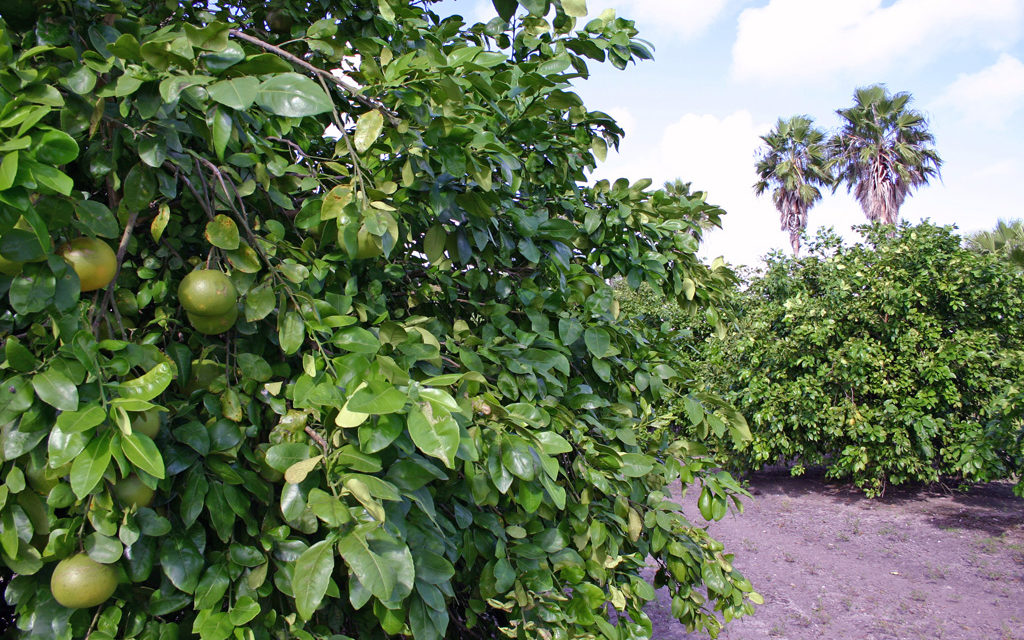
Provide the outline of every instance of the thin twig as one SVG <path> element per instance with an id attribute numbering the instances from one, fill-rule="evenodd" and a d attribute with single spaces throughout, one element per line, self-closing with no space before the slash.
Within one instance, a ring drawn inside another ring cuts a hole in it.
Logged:
<path id="1" fill-rule="evenodd" d="M 127 250 L 127 245 L 132 235 L 133 230 L 139 215 L 137 210 L 130 215 L 123 233 L 120 242 L 116 255 L 116 264 L 113 278 L 107 287 L 102 299 L 102 303 L 93 309 L 94 314 L 98 308 L 105 311 L 112 302 L 113 292 L 116 286 L 116 282 Z M 92 328 L 94 332 L 97 330 L 102 315 L 98 315 L 92 321 Z"/>
<path id="2" fill-rule="evenodd" d="M 175 172 L 176 178 L 182 180 L 209 218 L 213 221 L 214 217 L 212 212 L 209 208 L 205 198 L 200 194 L 190 180 L 181 172 L 180 168 L 168 162 L 164 166 L 168 166 Z"/>
<path id="3" fill-rule="evenodd" d="M 325 455 L 329 452 L 329 444 L 312 428 L 306 425 L 305 431 L 322 449 Z"/>
<path id="4" fill-rule="evenodd" d="M 273 269 L 273 265 L 260 247 L 257 239 L 248 222 L 248 216 L 241 198 L 232 182 L 232 190 L 229 192 L 227 184 L 224 179 L 223 174 L 217 166 L 205 158 L 199 156 L 195 156 L 199 161 L 210 169 L 213 175 L 218 181 L 228 200 L 227 204 L 238 220 L 241 224 L 253 248 L 266 264 L 269 268 Z M 233 202 L 236 198 L 241 208 L 240 212 Z M 232 191 L 236 196 L 232 199 Z"/>
<path id="5" fill-rule="evenodd" d="M 349 85 L 330 72 L 319 68 L 311 64 L 299 57 L 281 48 L 266 42 L 236 29 L 230 29 L 229 34 L 278 55 L 320 77 L 326 78 L 349 94 L 356 101 L 370 108 L 378 109 L 388 118 L 392 125 L 398 125 L 401 121 L 398 115 L 378 101 L 373 100 L 358 93 L 356 88 Z"/>
<path id="6" fill-rule="evenodd" d="M 360 195 L 367 206 L 366 187 L 361 166 L 359 164 L 359 158 L 352 141 L 346 129 L 341 120 L 340 114 L 332 103 L 332 117 L 336 126 L 345 142 L 353 164 L 353 168 L 360 188 Z M 326 92 L 327 86 L 321 76 L 320 83 Z"/>

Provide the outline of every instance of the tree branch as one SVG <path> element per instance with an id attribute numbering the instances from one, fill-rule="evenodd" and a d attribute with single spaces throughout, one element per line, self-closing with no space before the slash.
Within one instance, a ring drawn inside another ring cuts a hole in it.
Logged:
<path id="1" fill-rule="evenodd" d="M 322 78 L 329 80 L 348 94 L 356 101 L 367 107 L 380 110 L 388 119 L 392 125 L 398 125 L 401 121 L 398 115 L 380 102 L 359 94 L 356 88 L 348 84 L 330 72 L 320 68 L 281 48 L 236 29 L 230 29 L 229 34 L 279 56 Z"/>
<path id="2" fill-rule="evenodd" d="M 97 309 L 101 309 L 105 312 L 108 307 L 112 302 L 112 298 L 121 266 L 127 250 L 127 245 L 132 235 L 134 227 L 140 213 L 136 211 L 130 215 L 123 233 L 120 242 L 116 255 L 116 264 L 114 276 L 104 293 L 101 304 L 94 309 L 94 314 Z M 92 331 L 96 331 L 103 314 L 96 314 L 92 322 Z M 118 319 L 120 323 L 120 318 L 118 313 Z"/>

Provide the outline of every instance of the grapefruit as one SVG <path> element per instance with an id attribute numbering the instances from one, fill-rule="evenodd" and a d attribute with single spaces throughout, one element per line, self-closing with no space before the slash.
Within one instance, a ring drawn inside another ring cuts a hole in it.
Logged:
<path id="1" fill-rule="evenodd" d="M 235 286 L 227 275 L 219 270 L 202 269 L 191 272 L 184 277 L 179 285 L 178 294 L 180 304 L 190 315 L 211 316 L 223 316 L 236 307 L 238 294 Z"/>
<path id="2" fill-rule="evenodd" d="M 81 291 L 86 292 L 104 288 L 114 279 L 117 268 L 117 262 L 115 253 L 107 243 L 100 239 L 88 237 L 79 237 L 62 246 L 59 253 L 72 267 L 79 277 Z"/>
<path id="3" fill-rule="evenodd" d="M 101 564 L 82 553 L 63 559 L 56 567 L 51 577 L 51 592 L 56 601 L 66 608 L 91 608 L 104 602 L 112 596 L 117 586 L 117 573 L 113 566 Z"/>

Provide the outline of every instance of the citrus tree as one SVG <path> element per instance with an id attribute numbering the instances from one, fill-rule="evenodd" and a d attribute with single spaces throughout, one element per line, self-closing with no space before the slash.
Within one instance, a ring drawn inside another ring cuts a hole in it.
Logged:
<path id="1" fill-rule="evenodd" d="M 827 465 L 829 477 L 851 479 L 871 496 L 881 493 L 887 485 L 935 481 L 947 476 L 975 482 L 1019 477 L 1024 466 L 1024 432 L 1018 411 L 1024 365 L 1024 309 L 1019 271 L 996 254 L 984 254 L 967 249 L 952 228 L 926 224 L 863 227 L 864 241 L 845 247 L 838 237 L 825 232 L 812 245 L 808 256 L 800 260 L 774 255 L 762 276 L 753 279 L 743 295 L 739 332 L 713 345 L 708 361 L 716 389 L 738 405 L 749 419 L 754 440 L 745 450 L 726 453 L 736 467 L 753 469 L 780 461 L 794 462 L 794 474 L 808 465 Z"/>
<path id="2" fill-rule="evenodd" d="M 760 600 L 717 542 L 669 500 L 669 483 L 701 484 L 704 517 L 720 518 L 739 489 L 728 475 L 712 472 L 699 443 L 680 441 L 642 447 L 639 439 L 665 386 L 679 376 L 667 341 L 648 341 L 619 321 L 610 279 L 652 286 L 691 310 L 714 308 L 725 272 L 699 263 L 690 200 L 622 180 L 585 186 L 586 174 L 622 134 L 610 116 L 586 109 L 571 87 L 593 60 L 621 67 L 650 55 L 630 22 L 608 13 L 587 21 L 584 0 L 495 0 L 496 18 L 477 25 L 430 11 L 430 2 L 397 0 L 223 1 L 64 0 L 0 4 L 0 339 L 0 566 L 15 637 L 34 638 L 446 638 L 644 638 L 652 632 L 642 606 L 666 585 L 676 618 L 710 634 Z M 649 557 L 657 564 L 654 586 L 640 577 Z M 708 415 L 697 401 L 689 418 L 700 424 Z"/>

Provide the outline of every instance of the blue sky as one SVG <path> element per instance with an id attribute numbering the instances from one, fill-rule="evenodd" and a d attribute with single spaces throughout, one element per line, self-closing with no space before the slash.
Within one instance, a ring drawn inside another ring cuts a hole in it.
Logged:
<path id="1" fill-rule="evenodd" d="M 1024 216 L 1024 0 L 587 0 L 591 16 L 608 7 L 637 22 L 641 37 L 655 45 L 655 59 L 621 71 L 594 62 L 590 79 L 575 86 L 589 108 L 612 113 L 627 132 L 619 151 L 598 169 L 595 177 L 665 180 L 679 178 L 708 193 L 708 200 L 727 209 L 723 230 L 711 232 L 701 253 L 708 258 L 723 254 L 730 263 L 755 265 L 769 249 L 788 249 L 788 235 L 779 229 L 778 215 L 768 196 L 753 197 L 754 159 L 760 140 L 779 118 L 806 113 L 827 130 L 839 124 L 834 110 L 851 105 L 854 88 L 879 82 L 914 95 L 913 106 L 926 114 L 944 163 L 942 179 L 914 193 L 900 210 L 904 220 L 955 224 L 964 232 L 992 228 L 998 219 Z M 854 239 L 850 227 L 865 220 L 858 204 L 844 189 L 826 196 L 810 213 L 809 231 L 828 225 Z M 440 10 L 460 13 L 471 21 L 494 17 L 491 0 L 448 0 Z"/>

